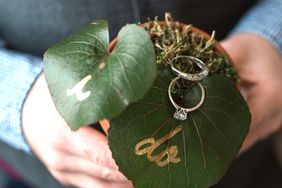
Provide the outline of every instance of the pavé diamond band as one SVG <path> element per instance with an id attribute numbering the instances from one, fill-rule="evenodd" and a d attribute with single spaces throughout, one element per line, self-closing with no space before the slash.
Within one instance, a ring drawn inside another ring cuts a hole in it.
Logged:
<path id="1" fill-rule="evenodd" d="M 190 56 L 176 56 L 176 57 L 172 59 L 171 63 L 170 63 L 172 71 L 182 78 L 187 80 L 194 81 L 200 81 L 204 79 L 208 76 L 209 72 L 209 70 L 205 63 L 200 60 L 200 59 Z M 179 70 L 174 66 L 174 65 L 173 61 L 180 58 L 186 58 L 191 61 L 191 62 L 196 64 L 202 71 L 198 73 L 193 74 L 189 73 L 186 73 Z"/>

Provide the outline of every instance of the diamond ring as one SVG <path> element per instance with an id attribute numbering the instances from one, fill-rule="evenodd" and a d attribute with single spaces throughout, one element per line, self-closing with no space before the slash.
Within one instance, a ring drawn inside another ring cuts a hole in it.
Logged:
<path id="1" fill-rule="evenodd" d="M 187 80 L 194 81 L 200 81 L 204 79 L 208 76 L 209 72 L 209 70 L 205 63 L 200 60 L 200 59 L 190 56 L 176 56 L 176 57 L 172 59 L 171 63 L 170 63 L 172 71 L 182 78 Z M 181 71 L 175 67 L 174 66 L 173 62 L 177 59 L 179 59 L 180 58 L 185 58 L 189 60 L 193 63 L 195 63 L 201 70 L 201 72 L 193 74 L 187 73 L 185 73 Z"/>
<path id="2" fill-rule="evenodd" d="M 174 114 L 174 118 L 180 120 L 186 120 L 187 118 L 187 113 L 190 112 L 191 112 L 197 109 L 203 104 L 205 97 L 205 90 L 203 84 L 200 82 L 196 82 L 200 88 L 201 90 L 201 97 L 200 101 L 196 106 L 189 108 L 184 108 L 180 106 L 174 101 L 172 96 L 171 94 L 171 90 L 174 85 L 177 81 L 177 80 L 181 78 L 179 75 L 178 77 L 174 78 L 170 83 L 168 88 L 168 92 L 169 98 L 171 102 L 176 109 L 176 112 Z"/>

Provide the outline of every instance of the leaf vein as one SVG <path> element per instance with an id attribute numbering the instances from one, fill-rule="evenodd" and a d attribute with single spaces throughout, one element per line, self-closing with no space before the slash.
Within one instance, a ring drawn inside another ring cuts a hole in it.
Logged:
<path id="1" fill-rule="evenodd" d="M 104 48 L 104 49 L 108 49 L 108 47 L 106 47 L 106 46 L 102 40 L 96 35 L 91 33 L 85 32 L 83 33 L 85 34 L 92 37 L 96 39 L 101 43 Z"/>
<path id="2" fill-rule="evenodd" d="M 192 115 L 190 114 L 192 120 L 197 132 L 197 136 L 198 135 L 201 146 L 201 152 L 204 164 L 204 167 L 207 168 L 206 162 L 206 158 L 204 152 L 203 142 L 201 137 L 199 129 L 196 122 L 195 121 Z"/>
<path id="3" fill-rule="evenodd" d="M 186 143 L 185 134 L 185 130 L 183 125 L 181 125 L 182 129 L 183 146 L 184 154 L 184 163 L 186 174 L 187 184 L 188 188 L 190 183 L 189 173 L 187 165 L 187 161 L 186 156 L 187 158 Z"/>

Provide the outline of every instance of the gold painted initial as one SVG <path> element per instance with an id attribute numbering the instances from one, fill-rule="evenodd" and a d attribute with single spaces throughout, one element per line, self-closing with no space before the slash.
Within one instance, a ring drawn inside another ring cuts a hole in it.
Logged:
<path id="1" fill-rule="evenodd" d="M 158 154 L 154 155 L 152 155 L 152 154 L 156 148 L 166 141 L 171 139 L 173 137 L 179 132 L 181 131 L 181 126 L 178 126 L 168 134 L 156 141 L 155 140 L 154 138 L 147 138 L 143 140 L 136 144 L 135 149 L 135 154 L 138 155 L 143 155 L 147 153 L 147 157 L 149 161 L 154 162 L 159 166 L 161 167 L 166 165 L 170 163 L 176 163 L 180 162 L 180 158 L 178 156 L 177 158 L 178 152 L 178 147 L 174 145 L 170 147 Z M 143 146 L 143 149 L 139 149 L 142 147 Z M 148 145 L 145 148 L 144 146 Z"/>
<path id="2" fill-rule="evenodd" d="M 76 97 L 78 101 L 82 101 L 86 99 L 90 96 L 91 92 L 92 91 L 87 91 L 83 93 L 82 91 L 84 86 L 88 83 L 87 82 L 91 80 L 92 76 L 90 75 L 87 76 L 80 81 L 71 89 L 67 89 L 67 96 L 77 95 L 76 96 Z"/>

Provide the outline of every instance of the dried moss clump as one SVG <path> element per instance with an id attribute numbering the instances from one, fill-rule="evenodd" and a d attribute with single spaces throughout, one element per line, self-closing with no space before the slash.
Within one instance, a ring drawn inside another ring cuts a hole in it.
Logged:
<path id="1" fill-rule="evenodd" d="M 191 31 L 191 24 L 182 28 L 178 22 L 174 22 L 170 13 L 165 13 L 165 20 L 166 24 L 160 25 L 157 18 L 154 20 L 148 20 L 144 25 L 145 29 L 148 31 L 155 46 L 156 53 L 157 59 L 157 63 L 161 63 L 170 64 L 174 57 L 186 55 L 191 56 L 198 58 L 207 64 L 210 71 L 210 75 L 217 73 L 224 74 L 229 77 L 237 77 L 234 69 L 227 58 L 222 56 L 215 51 L 215 32 L 213 32 L 209 40 L 205 39 L 203 35 L 200 35 Z M 174 65 L 184 72 L 195 73 L 199 71 L 197 66 L 190 62 L 185 62 L 179 58 L 174 61 Z"/>

